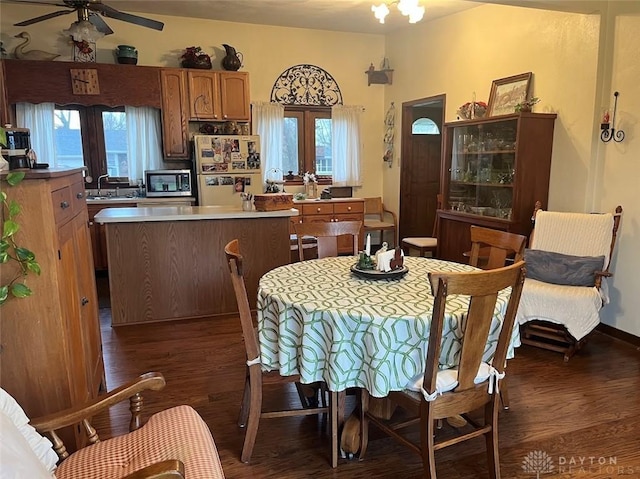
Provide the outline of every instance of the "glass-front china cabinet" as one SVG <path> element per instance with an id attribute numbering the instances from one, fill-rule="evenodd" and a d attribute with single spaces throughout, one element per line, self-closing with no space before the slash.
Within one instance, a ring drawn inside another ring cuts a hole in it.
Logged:
<path id="1" fill-rule="evenodd" d="M 442 209 L 438 211 L 438 257 L 461 262 L 469 261 L 463 253 L 470 249 L 470 225 L 476 225 L 528 235 L 531 229 L 531 217 L 536 201 L 541 201 L 545 208 L 547 203 L 555 114 L 520 113 L 495 117 L 445 123 L 445 146 L 443 158 L 441 187 L 443 198 Z"/>

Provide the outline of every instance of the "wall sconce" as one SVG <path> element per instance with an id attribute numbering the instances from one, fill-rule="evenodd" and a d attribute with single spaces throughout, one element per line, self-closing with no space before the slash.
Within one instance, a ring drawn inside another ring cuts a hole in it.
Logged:
<path id="1" fill-rule="evenodd" d="M 601 125 L 601 133 L 600 138 L 604 143 L 611 141 L 612 139 L 616 142 L 621 142 L 625 139 L 625 134 L 623 130 L 615 130 L 615 123 L 617 108 L 617 101 L 619 94 L 618 90 L 614 94 L 614 106 L 613 115 L 611 119 L 611 125 L 609 122 L 609 113 L 607 109 L 604 114 Z"/>

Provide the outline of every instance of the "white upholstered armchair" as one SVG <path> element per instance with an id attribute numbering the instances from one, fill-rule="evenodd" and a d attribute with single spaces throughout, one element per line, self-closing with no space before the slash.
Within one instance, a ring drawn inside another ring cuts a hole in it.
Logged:
<path id="1" fill-rule="evenodd" d="M 537 209 L 534 214 L 535 226 L 530 242 L 530 248 L 524 252 L 527 265 L 527 274 L 516 319 L 522 326 L 522 343 L 528 344 L 564 353 L 566 362 L 584 344 L 587 335 L 600 323 L 599 310 L 609 301 L 606 278 L 612 276 L 608 271 L 623 207 L 618 206 L 614 213 L 598 214 L 559 212 L 550 212 Z"/>

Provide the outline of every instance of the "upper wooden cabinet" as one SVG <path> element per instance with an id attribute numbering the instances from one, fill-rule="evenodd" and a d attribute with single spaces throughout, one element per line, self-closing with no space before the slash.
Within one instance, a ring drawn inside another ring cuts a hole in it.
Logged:
<path id="1" fill-rule="evenodd" d="M 160 73 L 162 102 L 162 135 L 163 151 L 165 159 L 189 159 L 187 121 L 189 113 L 187 85 L 187 71 L 183 69 L 161 69 Z"/>
<path id="2" fill-rule="evenodd" d="M 445 147 L 441 171 L 441 185 L 444 202 L 443 209 L 438 211 L 438 258 L 461 262 L 468 261 L 462 254 L 470 249 L 470 225 L 477 225 L 529 236 L 531 228 L 531 217 L 536 201 L 541 201 L 545 206 L 548 197 L 555 114 L 520 113 L 489 118 L 446 123 L 444 133 Z"/>
<path id="3" fill-rule="evenodd" d="M 201 120 L 208 120 L 219 121 L 234 120 L 249 121 L 250 117 L 249 88 L 249 80 L 248 73 L 240 72 L 206 71 L 188 70 L 189 107 L 190 120 L 196 121 Z"/>
<path id="4" fill-rule="evenodd" d="M 221 113 L 224 120 L 241 120 L 250 121 L 250 109 L 249 78 L 248 73 L 242 72 L 219 72 L 220 76 Z"/>

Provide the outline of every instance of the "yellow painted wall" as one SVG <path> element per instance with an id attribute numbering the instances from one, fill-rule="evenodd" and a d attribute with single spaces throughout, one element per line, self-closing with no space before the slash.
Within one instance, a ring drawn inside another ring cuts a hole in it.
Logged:
<path id="1" fill-rule="evenodd" d="M 613 91 L 620 91 L 615 127 L 625 132 L 625 139 L 620 143 L 610 142 L 606 144 L 597 141 L 597 154 L 594 169 L 594 210 L 606 210 L 619 203 L 624 209 L 617 246 L 611 269 L 614 275 L 611 285 L 611 302 L 602 312 L 603 322 L 640 337 L 640 282 L 637 275 L 640 270 L 640 255 L 637 248 L 640 243 L 640 136 L 638 130 L 640 123 L 640 2 L 616 2 L 610 4 L 610 9 L 607 13 L 605 40 L 603 44 L 603 84 L 600 107 L 613 106 Z"/>

